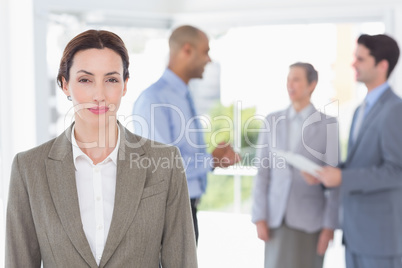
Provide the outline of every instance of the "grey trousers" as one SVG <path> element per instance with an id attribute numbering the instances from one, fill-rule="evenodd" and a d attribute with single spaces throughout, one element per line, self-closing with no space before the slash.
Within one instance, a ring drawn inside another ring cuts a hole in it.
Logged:
<path id="1" fill-rule="evenodd" d="M 348 268 L 402 268 L 402 256 L 380 257 L 374 257 L 370 256 L 358 255 L 352 252 L 346 248 L 345 252 L 346 266 Z"/>
<path id="2" fill-rule="evenodd" d="M 323 262 L 323 257 L 316 254 L 317 245 L 320 232 L 310 234 L 305 232 L 293 229 L 288 227 L 284 224 L 278 228 L 272 229 L 270 231 L 270 240 L 265 243 L 265 261 L 264 268 L 322 268 Z"/>

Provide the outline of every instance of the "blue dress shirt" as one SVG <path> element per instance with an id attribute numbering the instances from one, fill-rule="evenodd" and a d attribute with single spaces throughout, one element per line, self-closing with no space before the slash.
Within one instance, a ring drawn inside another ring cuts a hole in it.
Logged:
<path id="1" fill-rule="evenodd" d="M 166 144 L 177 146 L 181 153 L 186 174 L 190 198 L 199 198 L 206 191 L 207 173 L 213 169 L 212 156 L 206 152 L 206 148 L 203 136 L 203 129 L 200 121 L 196 114 L 193 102 L 187 85 L 174 73 L 170 69 L 166 69 L 160 79 L 145 90 L 141 94 L 136 101 L 133 108 L 134 122 L 134 132 L 138 135 Z"/>
<path id="2" fill-rule="evenodd" d="M 375 88 L 372 91 L 368 92 L 364 100 L 365 104 L 365 107 L 363 120 L 374 105 L 386 90 L 390 87 L 388 81 L 386 81 L 386 82 Z M 352 123 L 352 127 L 351 138 L 355 130 L 356 124 L 355 119 L 354 119 Z M 356 112 L 358 113 L 358 109 Z M 361 107 L 357 108 L 360 109 L 360 108 Z"/>
<path id="3" fill-rule="evenodd" d="M 390 87 L 388 82 L 386 82 L 381 85 L 375 88 L 367 94 L 365 98 L 366 104 L 366 106 L 364 116 L 366 116 L 370 110 L 382 95 L 386 90 Z"/>

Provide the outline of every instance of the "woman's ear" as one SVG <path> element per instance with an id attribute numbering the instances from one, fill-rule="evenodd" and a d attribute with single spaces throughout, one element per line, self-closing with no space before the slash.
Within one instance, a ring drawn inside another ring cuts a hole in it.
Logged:
<path id="1" fill-rule="evenodd" d="M 129 77 L 128 79 L 127 77 L 124 83 L 123 93 L 122 96 L 126 96 L 125 95 L 127 91 L 127 85 Z"/>
<path id="2" fill-rule="evenodd" d="M 71 96 L 71 95 L 68 88 L 68 83 L 64 77 L 62 77 L 62 89 L 65 95 L 67 96 Z"/>

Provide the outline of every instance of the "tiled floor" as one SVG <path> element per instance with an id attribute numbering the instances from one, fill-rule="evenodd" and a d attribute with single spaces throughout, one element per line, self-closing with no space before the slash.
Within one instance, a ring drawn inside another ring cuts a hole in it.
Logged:
<path id="1" fill-rule="evenodd" d="M 251 223 L 250 216 L 246 214 L 240 214 L 217 212 L 210 212 L 200 211 L 198 214 L 200 234 L 198 249 L 199 268 L 263 268 L 263 242 L 257 239 L 255 230 L 255 226 Z M 344 268 L 344 249 L 341 243 L 341 232 L 337 230 L 334 241 L 327 252 L 324 263 L 324 268 Z"/>

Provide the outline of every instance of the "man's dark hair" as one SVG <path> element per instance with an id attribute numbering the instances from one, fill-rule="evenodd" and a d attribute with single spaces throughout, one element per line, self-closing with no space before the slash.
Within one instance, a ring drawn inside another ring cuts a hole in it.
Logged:
<path id="1" fill-rule="evenodd" d="M 397 43 L 394 39 L 387 35 L 382 34 L 376 35 L 371 35 L 363 34 L 358 38 L 357 43 L 364 46 L 369 49 L 370 53 L 375 59 L 376 66 L 381 60 L 386 60 L 389 65 L 387 73 L 387 79 L 395 67 L 398 61 L 400 51 Z"/>

